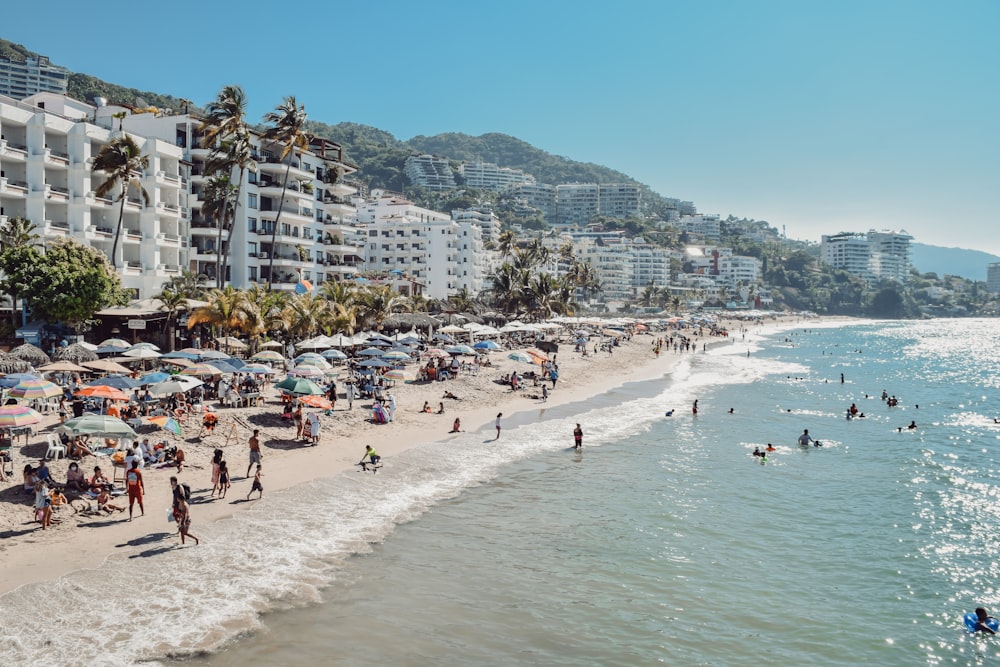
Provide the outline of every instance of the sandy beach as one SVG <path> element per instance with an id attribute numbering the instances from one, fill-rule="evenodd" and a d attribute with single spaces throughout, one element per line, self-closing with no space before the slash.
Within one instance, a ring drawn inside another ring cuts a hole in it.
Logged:
<path id="1" fill-rule="evenodd" d="M 250 408 L 213 408 L 220 420 L 214 434 L 198 439 L 199 420 L 192 416 L 180 437 L 145 426 L 138 435 L 175 444 L 184 449 L 188 460 L 178 478 L 190 485 L 198 502 L 192 504 L 193 532 L 206 542 L 213 539 L 213 523 L 260 502 L 245 500 L 253 479 L 244 477 L 248 463 L 248 440 L 254 427 L 260 429 L 265 495 L 353 469 L 370 443 L 385 459 L 380 475 L 392 475 L 392 458 L 410 448 L 448 439 L 455 418 L 460 417 L 463 431 L 481 431 L 491 437 L 496 413 L 530 419 L 533 411 L 583 400 L 628 382 L 654 379 L 669 374 L 683 354 L 701 354 L 705 345 L 740 344 L 740 337 L 694 336 L 693 352 L 653 352 L 653 344 L 662 332 L 638 335 L 607 352 L 583 356 L 564 344 L 558 353 L 559 379 L 543 403 L 541 387 L 530 384 L 516 393 L 495 381 L 512 370 L 525 372 L 539 367 L 508 359 L 505 352 L 491 354 L 493 367 L 443 382 L 398 382 L 391 391 L 397 403 L 394 422 L 386 424 L 371 424 L 371 399 L 356 399 L 350 410 L 342 392 L 332 416 L 321 416 L 323 428 L 318 447 L 295 441 L 295 425 L 280 419 L 279 393 L 271 386 L 264 391 L 265 404 Z M 99 516 L 65 507 L 55 513 L 60 522 L 43 531 L 33 519 L 32 496 L 22 491 L 20 470 L 27 462 L 36 464 L 46 451 L 44 436 L 58 426 L 58 416 L 48 415 L 28 444 L 15 446 L 15 477 L 5 483 L 0 499 L 0 550 L 5 566 L 0 573 L 0 595 L 25 584 L 55 579 L 69 572 L 97 566 L 110 556 L 129 556 L 149 548 L 152 533 L 165 544 L 179 542 L 176 532 L 163 538 L 164 513 L 170 504 L 169 476 L 177 474 L 173 466 L 144 470 L 146 515 L 129 522 L 127 512 Z M 234 480 L 225 499 L 207 499 L 211 490 L 211 458 L 214 449 L 222 448 Z M 748 336 L 796 325 L 798 318 L 779 318 L 749 327 Z M 110 459 L 88 457 L 79 463 L 88 474 L 96 464 L 110 474 Z M 48 464 L 56 480 L 64 482 L 69 461 L 60 458 Z M 723 324 L 735 333 L 744 324 L 734 321 Z M 420 411 L 425 401 L 435 408 L 431 415 Z M 453 393 L 459 400 L 443 398 L 446 391 Z M 572 445 L 572 433 L 566 433 L 567 445 Z M 442 402 L 445 414 L 435 414 Z M 124 496 L 116 502 L 127 506 Z"/>

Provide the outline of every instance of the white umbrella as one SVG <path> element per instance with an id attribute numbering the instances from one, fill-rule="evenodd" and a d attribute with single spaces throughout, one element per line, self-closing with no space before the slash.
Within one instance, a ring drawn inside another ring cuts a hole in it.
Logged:
<path id="1" fill-rule="evenodd" d="M 122 353 L 122 356 L 134 359 L 149 359 L 158 358 L 163 355 L 152 349 L 145 347 L 137 347 Z"/>
<path id="2" fill-rule="evenodd" d="M 268 341 L 259 345 L 259 347 L 264 348 L 282 348 L 283 346 L 281 342 L 275 341 Z"/>
<path id="3" fill-rule="evenodd" d="M 184 393 L 203 384 L 203 381 L 193 376 L 187 376 L 175 375 L 170 379 L 153 385 L 148 388 L 151 395 L 162 396 L 177 393 Z"/>

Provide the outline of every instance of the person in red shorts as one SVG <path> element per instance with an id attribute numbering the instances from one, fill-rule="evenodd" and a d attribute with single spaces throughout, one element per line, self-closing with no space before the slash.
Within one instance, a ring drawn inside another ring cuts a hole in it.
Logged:
<path id="1" fill-rule="evenodd" d="M 137 500 L 143 517 L 144 515 L 143 495 L 144 491 L 142 475 L 138 467 L 138 461 L 132 460 L 132 466 L 126 473 L 126 484 L 129 502 L 129 509 L 130 521 L 132 520 L 134 504 Z"/>

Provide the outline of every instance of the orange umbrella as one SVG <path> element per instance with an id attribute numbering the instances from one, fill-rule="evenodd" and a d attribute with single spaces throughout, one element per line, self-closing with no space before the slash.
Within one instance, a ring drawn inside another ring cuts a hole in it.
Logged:
<path id="1" fill-rule="evenodd" d="M 312 407 L 323 409 L 330 409 L 332 406 L 331 402 L 323 396 L 319 395 L 309 395 L 307 396 L 300 396 L 298 399 L 300 403 Z"/>
<path id="2" fill-rule="evenodd" d="M 534 363 L 541 365 L 545 362 L 549 360 L 547 356 L 540 352 L 533 350 L 529 349 L 525 352 L 532 357 Z"/>
<path id="3" fill-rule="evenodd" d="M 77 396 L 82 396 L 96 398 L 115 400 L 128 400 L 129 398 L 124 392 L 117 388 L 105 385 L 96 385 L 83 388 L 74 393 Z"/>

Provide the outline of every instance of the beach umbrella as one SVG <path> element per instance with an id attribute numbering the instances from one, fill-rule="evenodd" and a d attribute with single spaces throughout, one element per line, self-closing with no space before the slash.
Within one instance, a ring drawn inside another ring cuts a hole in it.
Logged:
<path id="1" fill-rule="evenodd" d="M 102 378 L 96 379 L 86 383 L 87 386 L 107 386 L 122 390 L 129 390 L 141 385 L 141 382 L 125 376 L 115 375 Z"/>
<path id="2" fill-rule="evenodd" d="M 507 358 L 516 361 L 528 363 L 533 363 L 533 358 L 523 351 L 516 351 L 507 355 Z"/>
<path id="3" fill-rule="evenodd" d="M 42 421 L 42 415 L 28 406 L 24 405 L 6 405 L 0 407 L 0 427 L 5 429 L 22 427 L 36 424 Z"/>
<path id="4" fill-rule="evenodd" d="M 103 341 L 98 344 L 99 347 L 113 347 L 122 350 L 129 348 L 133 345 L 125 340 L 118 338 L 110 338 Z"/>
<path id="5" fill-rule="evenodd" d="M 222 372 L 222 373 L 229 374 L 240 372 L 241 368 L 231 363 L 232 359 L 215 359 L 207 362 L 207 364 L 216 368 Z"/>
<path id="6" fill-rule="evenodd" d="M 345 354 L 339 350 L 335 349 L 328 349 L 321 353 L 321 356 L 326 359 L 342 360 L 348 358 Z"/>
<path id="7" fill-rule="evenodd" d="M 198 356 L 200 360 L 223 359 L 228 359 L 232 356 L 220 351 L 207 349 L 201 351 Z"/>
<path id="8" fill-rule="evenodd" d="M 390 369 L 383 374 L 383 377 L 394 380 L 402 381 L 406 380 L 406 376 L 405 372 L 401 369 Z"/>
<path id="9" fill-rule="evenodd" d="M 174 375 L 169 379 L 148 387 L 150 394 L 158 396 L 168 395 L 178 393 L 184 393 L 203 384 L 198 378 L 191 376 Z"/>
<path id="10" fill-rule="evenodd" d="M 56 361 L 38 368 L 37 370 L 43 372 L 88 372 L 87 368 L 78 365 L 69 361 Z"/>
<path id="11" fill-rule="evenodd" d="M 484 350 L 493 351 L 502 349 L 500 345 L 495 342 L 491 340 L 486 340 L 475 343 L 472 347 L 475 349 L 480 350 Z"/>
<path id="12" fill-rule="evenodd" d="M 393 344 L 390 341 L 382 338 L 373 338 L 366 341 L 369 346 L 376 347 L 389 347 Z"/>
<path id="13" fill-rule="evenodd" d="M 181 436 L 181 426 L 176 420 L 176 419 L 170 416 L 162 415 L 147 418 L 149 422 L 177 436 Z"/>
<path id="14" fill-rule="evenodd" d="M 48 355 L 41 349 L 29 343 L 25 343 L 12 349 L 7 353 L 9 357 L 18 360 L 25 361 L 33 365 L 37 366 L 49 363 L 51 361 Z"/>
<path id="15" fill-rule="evenodd" d="M 331 364 L 324 360 L 306 359 L 296 363 L 295 367 L 307 367 L 316 368 L 322 370 L 327 370 L 332 368 Z"/>
<path id="16" fill-rule="evenodd" d="M 297 363 L 307 360 L 320 361 L 318 362 L 326 363 L 325 360 L 321 354 L 313 352 L 306 352 L 298 355 L 293 359 Z"/>
<path id="17" fill-rule="evenodd" d="M 255 354 L 250 357 L 252 360 L 259 361 L 281 362 L 286 359 L 278 352 L 271 350 L 265 350 Z"/>
<path id="18" fill-rule="evenodd" d="M 530 349 L 525 352 L 530 356 L 531 356 L 534 363 L 541 365 L 545 362 L 549 361 L 548 357 L 544 354 L 540 352 Z"/>
<path id="19" fill-rule="evenodd" d="M 30 400 L 36 400 L 61 396 L 64 394 L 63 389 L 56 384 L 42 379 L 32 377 L 32 379 L 23 380 L 9 390 L 8 395 L 12 397 Z"/>
<path id="20" fill-rule="evenodd" d="M 444 350 L 439 348 L 432 348 L 427 350 L 424 354 L 430 357 L 449 357 L 448 353 Z"/>
<path id="21" fill-rule="evenodd" d="M 301 403 L 310 407 L 322 409 L 328 409 L 332 408 L 332 403 L 325 396 L 319 395 L 306 395 L 304 396 L 300 396 L 297 400 Z"/>
<path id="22" fill-rule="evenodd" d="M 446 352 L 452 355 L 475 355 L 476 351 L 472 348 L 467 345 L 457 345 L 445 348 Z"/>
<path id="23" fill-rule="evenodd" d="M 439 341 L 446 343 L 455 343 L 454 339 L 450 336 L 444 333 L 438 333 L 434 335 L 433 339 Z"/>
<path id="24" fill-rule="evenodd" d="M 114 387 L 102 385 L 84 387 L 76 391 L 73 395 L 94 398 L 107 399 L 114 400 L 128 400 L 128 396 L 120 389 Z"/>
<path id="25" fill-rule="evenodd" d="M 387 368 L 391 367 L 391 364 L 376 358 L 372 358 L 364 361 L 359 364 L 359 366 L 369 368 Z"/>
<path id="26" fill-rule="evenodd" d="M 313 381 L 307 378 L 290 376 L 276 384 L 276 388 L 295 395 L 325 395 L 325 390 Z"/>
<path id="27" fill-rule="evenodd" d="M 13 373 L 0 378 L 0 387 L 7 388 L 13 387 L 24 381 L 41 379 L 36 375 L 28 373 Z"/>
<path id="28" fill-rule="evenodd" d="M 281 342 L 275 341 L 266 341 L 268 342 L 261 343 L 258 347 L 265 348 L 282 348 L 283 346 Z"/>
<path id="29" fill-rule="evenodd" d="M 132 370 L 116 362 L 105 359 L 88 362 L 83 362 L 82 365 L 90 369 L 102 371 L 109 373 L 131 374 Z"/>
<path id="30" fill-rule="evenodd" d="M 302 377 L 313 377 L 318 378 L 324 376 L 324 370 L 322 369 L 311 366 L 297 366 L 288 370 L 287 373 L 289 376 Z"/>
<path id="31" fill-rule="evenodd" d="M 391 350 L 380 357 L 381 359 L 389 361 L 411 361 L 412 357 L 408 354 L 404 352 L 397 350 Z"/>
<path id="32" fill-rule="evenodd" d="M 145 386 L 155 384 L 169 379 L 171 376 L 170 374 L 162 371 L 158 371 L 156 372 L 150 373 L 142 377 L 138 381 L 140 386 Z"/>
<path id="33" fill-rule="evenodd" d="M 161 360 L 176 359 L 180 358 L 193 361 L 198 359 L 198 355 L 193 353 L 181 351 L 173 351 L 161 355 Z"/>
<path id="34" fill-rule="evenodd" d="M 155 350 L 145 347 L 137 347 L 124 352 L 123 352 L 121 356 L 131 359 L 141 360 L 158 358 L 162 356 L 160 353 Z"/>
<path id="35" fill-rule="evenodd" d="M 444 327 L 439 330 L 439 334 L 466 333 L 466 330 L 460 326 L 454 325 L 449 325 Z"/>
<path id="36" fill-rule="evenodd" d="M 56 429 L 61 432 L 72 435 L 87 435 L 95 437 L 114 438 L 125 438 L 136 439 L 136 433 L 127 423 L 116 417 L 105 415 L 87 415 L 69 420 Z"/>
<path id="37" fill-rule="evenodd" d="M 226 337 L 218 337 L 215 339 L 220 345 L 229 349 L 242 350 L 246 349 L 248 346 L 244 342 L 237 338 L 232 336 L 228 336 Z"/>
<path id="38" fill-rule="evenodd" d="M 270 367 L 263 364 L 248 364 L 240 368 L 241 372 L 251 373 L 259 375 L 267 375 L 275 373 L 275 370 Z"/>
<path id="39" fill-rule="evenodd" d="M 214 377 L 222 375 L 222 371 L 216 367 L 206 363 L 199 363 L 183 369 L 180 371 L 180 375 L 199 377 Z"/>
<path id="40" fill-rule="evenodd" d="M 32 366 L 29 362 L 14 358 L 4 353 L 0 352 L 0 373 L 20 373 L 27 372 Z"/>
<path id="41" fill-rule="evenodd" d="M 374 347 L 369 347 L 358 352 L 358 355 L 363 356 L 377 357 L 381 357 L 384 353 L 384 351 L 378 348 Z"/>
<path id="42" fill-rule="evenodd" d="M 98 359 L 97 355 L 93 350 L 86 347 L 81 343 L 75 343 L 63 348 L 60 348 L 52 355 L 53 359 L 79 364 L 86 361 L 94 361 Z"/>
<path id="43" fill-rule="evenodd" d="M 184 368 L 192 366 L 194 362 L 188 359 L 184 358 L 175 358 L 167 359 L 161 357 L 160 362 L 163 363 Z"/>
<path id="44" fill-rule="evenodd" d="M 158 352 L 160 351 L 160 348 L 154 344 L 150 342 L 140 342 L 130 346 L 129 351 L 140 349 L 147 349 Z"/>

